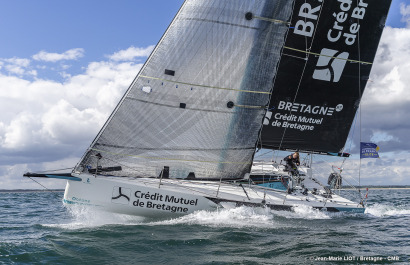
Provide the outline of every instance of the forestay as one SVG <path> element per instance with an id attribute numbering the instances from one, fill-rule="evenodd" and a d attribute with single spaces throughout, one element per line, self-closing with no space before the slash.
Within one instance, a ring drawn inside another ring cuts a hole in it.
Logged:
<path id="1" fill-rule="evenodd" d="M 283 55 L 281 59 L 268 112 L 264 121 L 261 144 L 263 148 L 278 149 L 298 149 L 302 151 L 310 151 L 322 153 L 339 153 L 344 146 L 355 115 L 359 106 L 361 98 L 367 83 L 391 2 L 390 0 L 296 0 L 293 13 L 291 28 L 287 37 Z"/>
<path id="2" fill-rule="evenodd" d="M 187 0 L 183 5 L 142 69 L 78 165 L 75 171 L 88 171 L 98 165 L 104 168 L 110 167 L 110 174 L 121 176 L 151 176 L 158 177 L 163 167 L 169 167 L 169 176 L 175 178 L 195 177 L 200 178 L 238 178 L 249 172 L 261 126 L 269 101 L 274 79 L 288 29 L 294 1 L 280 0 Z"/>

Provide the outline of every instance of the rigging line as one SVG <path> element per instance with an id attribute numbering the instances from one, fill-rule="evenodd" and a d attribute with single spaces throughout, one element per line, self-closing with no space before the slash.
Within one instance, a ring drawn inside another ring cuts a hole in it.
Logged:
<path id="1" fill-rule="evenodd" d="M 134 171 L 143 174 L 141 175 L 147 174 L 144 170 L 144 172 L 138 170 L 138 168 L 142 168 L 141 166 L 137 168 L 138 167 L 134 167 L 128 166 L 118 162 L 118 161 L 111 159 L 109 159 L 106 157 L 101 158 L 107 160 L 114 162 L 119 165 Z M 199 174 L 201 175 L 212 176 L 212 175 L 205 172 L 208 168 L 206 167 L 197 166 L 196 168 L 200 170 L 195 172 Z M 149 167 L 147 166 L 142 167 L 145 169 L 149 168 L 154 169 L 158 168 L 158 166 L 151 166 Z M 219 170 L 218 172 L 222 174 L 227 174 L 231 172 L 229 171 L 225 171 Z M 156 176 L 155 174 L 155 176 L 153 175 L 155 178 Z M 162 167 L 161 168 L 162 170 Z"/>
<path id="2" fill-rule="evenodd" d="M 265 21 L 276 23 L 286 24 L 286 25 L 290 26 L 291 23 L 290 22 L 274 19 L 263 17 L 257 16 L 253 16 L 253 18 Z"/>
<path id="3" fill-rule="evenodd" d="M 142 167 L 135 168 L 137 167 L 131 167 L 123 164 L 113 159 L 110 159 L 104 156 L 102 159 L 108 160 L 112 162 L 113 162 L 139 173 L 147 175 L 147 174 L 145 171 L 143 172 L 137 169 Z M 205 172 L 208 168 L 204 166 L 197 166 L 196 168 L 200 170 L 201 171 L 195 171 L 202 175 L 205 175 L 210 176 L 212 175 L 208 174 Z M 220 170 L 219 173 L 225 174 L 229 174 L 231 172 L 229 171 L 224 171 Z M 158 168 L 157 166 L 153 166 L 150 168 Z M 153 177 L 157 177 L 157 175 L 150 175 Z M 144 168 L 147 168 L 147 166 L 144 166 Z M 108 153 L 110 152 L 107 152 L 103 151 L 103 152 Z M 90 148 L 87 150 L 91 150 Z M 114 153 L 109 153 L 112 154 Z"/>
<path id="4" fill-rule="evenodd" d="M 149 101 L 136 98 L 132 97 L 128 97 L 125 99 L 130 100 L 137 101 L 143 103 L 166 107 L 180 109 L 180 106 L 167 104 L 152 102 L 154 101 Z M 186 108 L 184 109 L 198 111 L 209 112 L 226 113 L 231 114 L 234 113 L 230 111 L 212 110 L 195 108 L 184 107 Z M 234 105 L 234 107 L 244 108 L 255 109 L 261 109 L 266 107 L 267 106 L 262 106 L 244 105 Z"/>
<path id="5" fill-rule="evenodd" d="M 128 168 L 128 169 L 141 174 L 144 175 L 144 174 L 147 175 L 145 172 L 139 170 L 134 167 L 131 167 L 115 160 L 105 157 L 101 158 L 109 161 L 110 161 L 123 167 Z M 154 175 L 153 177 L 155 177 Z M 98 169 L 97 170 L 98 172 Z"/>
<path id="6" fill-rule="evenodd" d="M 157 150 L 164 151 L 213 151 L 228 150 L 232 151 L 233 150 L 252 150 L 254 149 L 250 147 L 246 147 L 220 148 L 188 148 L 190 147 L 184 148 L 147 148 L 135 146 L 126 146 L 118 145 L 106 144 L 98 143 L 94 146 L 102 146 L 115 148 L 124 149 L 132 149 L 148 151 L 159 151 Z"/>
<path id="7" fill-rule="evenodd" d="M 104 156 L 103 159 L 109 160 L 127 168 L 136 172 L 141 173 L 142 173 L 142 175 L 147 174 L 144 170 L 144 172 L 138 170 L 138 169 L 143 167 L 139 166 L 141 167 L 132 167 L 124 165 L 114 160 L 109 159 Z M 214 176 L 207 173 L 206 174 L 206 170 L 209 169 L 205 166 L 199 166 L 199 165 L 195 168 L 199 170 L 195 171 L 195 172 L 201 175 Z M 221 174 L 229 175 L 230 171 L 222 170 L 217 171 Z M 156 166 L 152 166 L 151 168 L 157 168 Z M 248 165 L 252 163 L 247 164 L 243 163 L 243 165 Z M 151 176 L 157 177 L 158 176 L 154 175 Z M 147 168 L 147 166 L 144 166 L 144 168 Z M 139 157 L 134 157 L 137 158 Z M 107 151 L 106 153 L 108 153 Z"/>
<path id="8" fill-rule="evenodd" d="M 312 55 L 319 56 L 327 57 L 335 59 L 342 60 L 355 63 L 365 64 L 372 65 L 373 63 L 362 61 L 361 61 L 359 57 L 359 60 L 355 60 L 342 58 L 326 55 L 312 52 L 308 51 L 304 51 L 302 50 L 289 47 L 285 46 L 284 48 L 286 49 L 295 51 L 303 53 Z"/>
<path id="9" fill-rule="evenodd" d="M 316 164 L 315 168 L 320 168 L 321 171 L 324 171 L 322 170 L 328 167 L 332 167 L 333 162 L 330 162 L 322 158 L 320 158 L 322 159 L 318 161 L 321 162 L 322 162 L 326 164 L 325 166 L 320 166 L 320 164 Z M 347 172 L 347 176 L 345 173 L 343 176 L 345 180 L 347 177 L 352 179 L 354 181 L 358 183 L 356 179 L 351 176 Z M 323 173 L 321 173 L 322 177 L 321 175 L 322 178 L 326 178 Z"/>
<path id="10" fill-rule="evenodd" d="M 273 79 L 271 90 L 270 94 L 272 95 L 279 69 L 280 64 L 281 64 L 283 53 L 283 49 L 282 47 L 280 54 L 279 60 L 277 63 L 275 70 L 275 75 Z M 258 139 L 262 139 L 262 134 L 264 125 L 263 124 L 266 114 L 269 109 L 272 98 L 273 97 L 269 97 L 268 104 L 265 112 L 263 118 L 261 128 L 259 132 L 259 136 Z M 289 28 L 288 28 L 283 41 L 283 45 L 286 45 L 286 41 L 289 34 Z M 290 15 L 290 20 L 294 19 L 293 18 L 293 12 L 295 3 L 293 3 L 292 11 Z M 261 148 L 263 148 L 262 141 L 261 143 Z M 256 142 L 256 148 L 258 143 L 259 142 Z M 277 6 L 279 4 L 278 2 Z"/>
<path id="11" fill-rule="evenodd" d="M 209 196 L 209 193 L 201 190 L 204 187 L 200 187 L 199 184 L 203 184 L 201 185 L 208 187 L 211 185 L 209 183 L 205 184 L 201 183 L 196 183 L 198 187 L 199 188 L 189 186 L 185 186 L 183 187 L 184 189 L 196 192 L 203 194 L 207 196 Z M 175 182 L 177 182 L 177 184 L 169 182 L 166 182 L 167 185 L 173 185 L 179 187 L 184 184 L 186 184 L 182 181 L 178 179 L 171 179 Z M 166 180 L 169 181 L 169 180 L 170 179 Z"/>
<path id="12" fill-rule="evenodd" d="M 260 106 L 244 105 L 234 105 L 234 107 L 244 108 L 253 109 L 263 109 L 267 107 L 265 106 Z"/>
<path id="13" fill-rule="evenodd" d="M 288 54 L 283 53 L 284 56 L 287 56 L 292 57 L 297 59 L 306 60 L 306 57 L 300 57 Z"/>
<path id="14" fill-rule="evenodd" d="M 125 98 L 128 100 L 132 100 L 137 101 L 142 103 L 151 104 L 159 106 L 177 109 L 179 109 L 182 107 L 175 105 L 165 104 L 161 103 L 157 103 L 152 101 L 144 100 L 138 98 L 130 97 Z M 183 109 L 191 110 L 207 112 L 211 112 L 224 113 L 231 114 L 236 113 L 231 111 L 214 110 L 206 109 L 192 108 L 186 107 Z M 247 109 L 262 109 L 267 107 L 265 106 L 261 106 L 243 105 L 234 105 L 234 107 L 242 108 Z"/>
<path id="15" fill-rule="evenodd" d="M 158 103 L 151 101 L 144 100 L 132 97 L 128 97 L 125 99 L 130 100 L 137 101 L 142 103 L 155 105 L 158 106 L 166 107 L 171 108 L 178 109 L 182 108 L 179 105 L 180 102 L 178 102 L 178 105 L 172 105 L 168 104 Z M 234 112 L 230 111 L 214 110 L 195 108 L 193 108 L 185 107 L 185 109 L 189 110 L 207 112 L 211 112 L 222 113 L 231 114 Z"/>
<path id="16" fill-rule="evenodd" d="M 141 167 L 134 167 L 128 166 L 117 161 L 113 159 L 110 159 L 104 156 L 102 159 L 108 160 L 126 168 L 130 170 L 138 173 L 142 175 L 140 176 L 143 177 L 144 175 L 148 176 L 157 177 L 157 175 L 151 175 L 146 172 L 146 170 L 144 171 L 140 171 L 144 169 L 139 169 L 142 168 L 146 169 L 148 168 L 147 166 Z M 197 166 L 196 168 L 200 170 L 196 171 L 195 172 L 201 175 L 212 176 L 214 175 L 208 174 L 206 173 L 207 167 L 205 167 Z M 224 171 L 220 170 L 218 171 L 221 175 L 224 174 L 228 175 L 231 172 L 226 170 Z M 151 166 L 152 169 L 154 169 L 158 168 L 158 166 Z"/>
<path id="17" fill-rule="evenodd" d="M 71 168 L 57 169 L 50 171 L 50 170 L 35 172 L 38 173 L 44 173 L 51 172 L 49 173 L 65 170 L 72 169 L 75 167 L 69 167 Z"/>
<path id="18" fill-rule="evenodd" d="M 241 164 L 245 165 L 252 164 L 252 162 L 233 162 L 227 161 L 223 162 L 219 161 L 210 161 L 190 160 L 181 159 L 163 158 L 155 157 L 139 156 L 127 154 L 123 154 L 115 153 L 103 150 L 96 149 L 94 148 L 90 148 L 90 150 L 106 153 L 113 155 L 121 156 L 125 156 L 137 158 L 141 158 L 157 160 L 175 161 L 190 162 L 210 163 L 221 164 Z"/>
<path id="19" fill-rule="evenodd" d="M 346 183 L 350 185 L 350 187 L 358 191 L 359 190 L 361 190 L 349 182 L 346 178 L 343 178 Z"/>
<path id="20" fill-rule="evenodd" d="M 296 101 L 297 96 L 299 92 L 299 91 L 302 81 L 307 65 L 309 57 L 307 55 L 306 59 L 301 76 L 300 77 L 298 86 L 293 100 L 293 105 Z M 314 42 L 316 36 L 317 30 L 317 25 L 314 32 L 314 34 L 313 32 L 311 43 L 311 47 L 308 49 L 310 50 Z M 319 14 L 317 20 L 317 24 L 318 26 L 320 21 L 324 3 L 324 0 L 321 5 L 320 13 Z M 283 132 L 281 140 L 279 147 L 280 150 L 287 130 L 287 127 L 286 127 Z M 307 54 L 311 54 L 307 50 L 305 51 L 294 49 L 295 50 L 303 52 Z M 286 46 L 284 46 L 284 49 L 293 49 Z M 290 115 L 292 111 L 290 109 L 289 113 Z M 276 159 L 274 160 L 277 160 L 277 156 Z"/>
<path id="21" fill-rule="evenodd" d="M 271 162 L 273 162 L 277 163 L 277 161 L 278 160 L 274 159 L 275 155 L 275 153 L 279 153 L 279 150 L 274 150 L 272 153 Z"/>
<path id="22" fill-rule="evenodd" d="M 306 35 L 305 38 L 305 51 L 310 51 L 312 47 L 313 43 L 313 40 L 310 47 L 308 49 L 308 39 Z M 306 26 L 307 22 L 307 18 L 306 15 L 304 19 L 306 21 L 304 21 Z M 306 58 L 305 56 L 305 60 L 308 60 L 308 54 L 305 54 Z M 305 6 L 307 3 L 307 1 L 305 0 Z M 316 33 L 316 28 L 317 30 L 316 26 L 314 30 Z M 320 8 L 320 13 L 322 9 L 323 8 Z"/>
<path id="23" fill-rule="evenodd" d="M 310 51 L 312 48 L 314 39 L 318 30 L 318 27 L 321 16 L 323 10 L 324 2 L 328 0 L 317 0 L 322 3 L 321 6 L 318 17 L 316 26 L 314 30 L 313 36 L 310 47 L 307 49 L 306 50 L 306 51 Z M 307 46 L 307 36 L 305 37 L 306 43 L 306 48 Z M 305 24 L 307 20 L 307 19 L 306 15 L 305 18 Z M 308 2 L 305 0 L 305 4 Z"/>
<path id="24" fill-rule="evenodd" d="M 50 192 L 52 192 L 52 193 L 57 195 L 57 192 L 54 191 L 49 189 L 37 181 L 33 179 L 30 177 L 29 177 L 31 180 L 35 182 L 41 186 L 46 190 Z"/>
<path id="25" fill-rule="evenodd" d="M 142 75 L 138 76 L 140 77 L 155 80 L 170 82 L 178 84 L 193 86 L 198 87 L 208 88 L 225 90 L 242 92 L 260 94 L 272 94 L 269 92 L 259 91 L 245 90 L 229 88 L 226 88 L 211 86 L 196 84 L 189 83 L 176 81 L 165 79 L 153 77 Z"/>
<path id="26" fill-rule="evenodd" d="M 356 125 L 358 117 L 358 113 L 356 113 L 353 124 L 352 135 L 351 134 L 350 145 L 348 151 L 349 155 L 350 154 L 352 147 L 352 146 L 354 139 Z M 342 168 L 347 159 L 347 158 L 348 157 L 344 158 L 340 167 L 341 168 Z M 343 151 L 344 153 L 344 150 Z"/>
<path id="27" fill-rule="evenodd" d="M 358 76 L 359 74 L 358 82 L 359 102 L 359 139 L 360 139 L 359 143 L 361 144 L 362 138 L 362 125 L 361 120 L 362 116 L 361 114 L 362 110 L 361 103 L 362 97 L 361 78 L 361 66 L 359 63 L 358 68 Z M 360 40 L 360 29 L 357 34 L 357 42 L 358 54 L 359 60 L 361 59 Z M 359 160 L 359 195 L 361 199 L 362 199 L 360 187 L 361 175 L 361 157 Z M 360 28 L 360 21 L 361 20 L 357 19 L 357 23 L 359 26 Z M 359 5 L 359 0 L 356 1 L 357 5 L 358 7 Z M 359 148 L 359 154 L 361 153 L 360 146 Z"/>
<path id="28" fill-rule="evenodd" d="M 256 155 L 257 159 L 259 157 L 261 157 L 265 155 L 271 153 L 269 152 L 274 152 L 274 150 L 270 150 L 269 148 L 269 151 L 265 152 L 266 153 Z"/>
<path id="29" fill-rule="evenodd" d="M 251 27 L 243 25 L 231 23 L 215 20 L 206 19 L 194 18 L 181 18 L 180 20 L 194 21 L 203 22 L 213 23 L 217 24 L 226 25 L 230 26 L 243 28 L 248 29 L 258 30 L 259 29 L 255 27 Z"/>

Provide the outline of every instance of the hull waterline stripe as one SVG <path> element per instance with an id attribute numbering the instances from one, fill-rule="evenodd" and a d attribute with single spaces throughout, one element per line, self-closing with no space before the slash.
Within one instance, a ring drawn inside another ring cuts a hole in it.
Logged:
<path id="1" fill-rule="evenodd" d="M 262 94 L 266 94 L 271 95 L 271 93 L 269 92 L 259 91 L 243 90 L 230 88 L 226 88 L 210 86 L 197 84 L 188 83 L 175 81 L 167 79 L 164 79 L 153 77 L 141 75 L 138 77 L 145 78 L 155 80 L 163 81 L 178 84 L 187 85 L 197 87 L 210 88 L 214 89 L 227 90 L 241 92 L 249 93 Z"/>
<path id="2" fill-rule="evenodd" d="M 236 203 L 237 207 L 241 206 L 256 207 L 267 207 L 271 209 L 271 210 L 284 211 L 293 211 L 295 205 L 285 205 L 269 204 L 259 203 L 247 202 L 231 200 L 221 199 L 219 198 L 205 197 L 209 200 L 217 204 L 221 203 L 222 202 L 227 202 Z M 361 207 L 356 208 L 334 207 L 326 207 L 312 206 L 312 208 L 322 211 L 331 212 L 340 212 L 359 213 L 363 213 L 365 212 L 365 208 L 359 208 Z"/>
<path id="3" fill-rule="evenodd" d="M 80 178 L 71 176 L 71 177 L 66 176 L 52 175 L 46 175 L 48 178 L 61 179 L 76 181 L 82 181 L 82 179 Z"/>
<path id="4" fill-rule="evenodd" d="M 358 63 L 372 65 L 372 63 L 363 61 L 348 59 L 342 58 L 331 56 L 326 55 L 312 52 L 301 50 L 285 46 L 284 45 L 284 49 L 292 50 L 295 51 L 307 54 L 318 56 L 328 57 L 330 58 L 342 60 L 351 62 L 356 63 Z"/>

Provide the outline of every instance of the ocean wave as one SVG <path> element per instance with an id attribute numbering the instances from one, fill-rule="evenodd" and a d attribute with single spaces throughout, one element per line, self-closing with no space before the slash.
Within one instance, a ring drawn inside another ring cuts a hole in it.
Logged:
<path id="1" fill-rule="evenodd" d="M 269 209 L 261 208 L 255 208 L 242 206 L 229 209 L 220 208 L 216 211 L 197 211 L 191 214 L 170 220 L 151 222 L 150 225 L 176 225 L 180 224 L 199 225 L 203 225 L 215 227 L 255 227 L 253 226 L 262 227 L 272 227 L 274 224 L 274 216 Z"/>
<path id="2" fill-rule="evenodd" d="M 79 205 L 74 205 L 66 208 L 72 218 L 67 222 L 56 224 L 44 224 L 44 226 L 65 229 L 79 229 L 97 227 L 108 225 L 146 225 L 150 226 L 163 225 L 201 225 L 213 227 L 235 227 L 239 228 L 244 227 L 271 228 L 279 227 L 283 228 L 286 223 L 283 219 L 308 220 L 325 220 L 340 217 L 345 215 L 326 212 L 303 205 L 293 207 L 293 211 L 278 211 L 267 208 L 259 208 L 243 206 L 239 207 L 230 207 L 220 208 L 214 211 L 208 211 L 202 210 L 186 215 L 170 219 L 157 219 L 113 213 L 100 210 L 97 208 L 87 207 Z"/>
<path id="3" fill-rule="evenodd" d="M 368 214 L 378 217 L 394 216 L 409 215 L 410 215 L 410 210 L 408 205 L 404 205 L 396 206 L 380 204 L 373 204 L 375 205 L 368 206 L 366 209 L 365 213 Z"/>
<path id="4" fill-rule="evenodd" d="M 317 219 L 331 219 L 331 214 L 327 212 L 318 210 L 306 205 L 299 205 L 293 207 L 293 211 L 289 212 L 277 212 L 283 214 L 283 217 L 287 218 L 310 219 L 308 220 Z"/>
<path id="5" fill-rule="evenodd" d="M 44 224 L 44 226 L 51 227 L 66 229 L 77 229 L 97 227 L 108 225 L 134 225 L 141 224 L 145 218 L 143 217 L 128 215 L 113 213 L 99 210 L 98 208 L 87 207 L 79 205 L 72 205 L 66 208 L 69 213 L 71 217 L 70 221 L 66 223 L 54 224 Z"/>
<path id="6" fill-rule="evenodd" d="M 180 224 L 199 225 L 204 225 L 214 227 L 248 227 L 267 228 L 284 227 L 283 218 L 290 219 L 332 219 L 331 215 L 308 206 L 298 206 L 294 207 L 294 211 L 275 211 L 268 208 L 258 208 L 242 206 L 226 209 L 227 208 L 222 208 L 217 211 L 198 211 L 188 215 L 173 219 L 153 222 L 149 225 L 176 225 Z"/>

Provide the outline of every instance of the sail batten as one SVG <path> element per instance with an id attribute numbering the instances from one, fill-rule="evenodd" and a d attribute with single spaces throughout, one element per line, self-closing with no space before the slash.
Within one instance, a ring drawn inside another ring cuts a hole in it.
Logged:
<path id="1" fill-rule="evenodd" d="M 272 20 L 289 21 L 292 11 L 293 1 L 275 0 L 258 1 L 238 0 L 187 0 L 152 53 L 115 111 L 80 162 L 76 170 L 84 171 L 97 165 L 106 168 L 121 165 L 122 170 L 111 174 L 118 176 L 159 176 L 163 168 L 168 167 L 170 178 L 186 178 L 194 173 L 197 178 L 214 178 L 231 179 L 241 177 L 249 171 L 262 121 L 272 92 L 273 82 L 288 28 L 288 24 L 258 19 L 249 19 L 249 13 Z"/>

